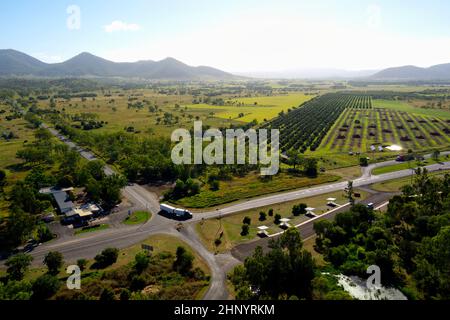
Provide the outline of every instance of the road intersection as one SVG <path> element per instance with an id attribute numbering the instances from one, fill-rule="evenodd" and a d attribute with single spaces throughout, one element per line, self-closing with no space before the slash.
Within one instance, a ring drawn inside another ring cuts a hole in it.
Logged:
<path id="1" fill-rule="evenodd" d="M 122 226 L 105 230 L 101 232 L 82 235 L 70 238 L 62 237 L 37 247 L 30 253 L 34 258 L 35 263 L 41 263 L 47 251 L 58 251 L 62 253 L 67 261 L 75 261 L 80 258 L 92 258 L 102 250 L 108 247 L 126 248 L 143 241 L 152 235 L 159 234 L 170 234 L 183 240 L 197 252 L 207 263 L 211 270 L 211 284 L 203 299 L 225 299 L 228 295 L 225 284 L 227 271 L 251 252 L 256 245 L 264 244 L 266 240 L 253 241 L 239 246 L 233 249 L 231 254 L 217 256 L 208 251 L 199 240 L 194 228 L 194 224 L 204 219 L 213 219 L 250 209 L 319 195 L 341 190 L 349 183 L 345 181 L 255 198 L 232 204 L 217 210 L 194 213 L 193 217 L 181 230 L 177 231 L 178 221 L 171 220 L 159 215 L 159 197 L 142 186 L 133 183 L 124 188 L 123 196 L 133 203 L 135 209 L 144 209 L 153 213 L 151 219 L 146 223 L 140 226 Z M 396 161 L 387 161 L 381 163 L 373 164 L 363 169 L 362 175 L 352 183 L 354 187 L 363 187 L 379 182 L 405 177 L 412 174 L 410 169 L 378 175 L 372 175 L 372 169 L 396 164 Z M 48 129 L 53 135 L 78 152 L 83 157 L 89 161 L 97 160 L 96 156 L 91 152 L 80 147 L 54 129 L 43 124 L 42 127 Z M 313 235 L 313 221 L 308 221 L 299 226 L 303 238 Z M 429 171 L 450 170 L 450 162 L 430 164 L 426 167 Z M 342 207 L 323 218 L 331 219 L 339 212 L 346 209 Z M 112 175 L 116 171 L 111 167 L 106 165 L 104 170 L 107 175 Z M 386 197 L 374 204 L 386 203 Z M 446 152 L 442 155 L 450 154 L 450 152 Z"/>

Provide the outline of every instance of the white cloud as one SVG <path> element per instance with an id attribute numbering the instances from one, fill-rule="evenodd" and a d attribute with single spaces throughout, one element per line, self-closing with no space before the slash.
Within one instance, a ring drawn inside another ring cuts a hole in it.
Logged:
<path id="1" fill-rule="evenodd" d="M 130 24 L 119 20 L 115 20 L 110 24 L 103 27 L 105 31 L 109 33 L 119 31 L 138 31 L 140 30 L 140 26 L 137 24 L 130 23 L 132 24 Z"/>

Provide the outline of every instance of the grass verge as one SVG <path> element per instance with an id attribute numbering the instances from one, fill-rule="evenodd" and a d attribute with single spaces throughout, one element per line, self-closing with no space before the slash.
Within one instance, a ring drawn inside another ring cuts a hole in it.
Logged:
<path id="1" fill-rule="evenodd" d="M 189 197 L 185 197 L 174 202 L 177 204 L 189 208 L 204 208 L 211 207 L 223 204 L 273 193 L 309 187 L 316 185 L 338 181 L 340 177 L 336 175 L 322 174 L 315 178 L 301 177 L 282 173 L 267 180 L 261 179 L 258 173 L 253 173 L 241 178 L 236 178 L 230 181 L 220 181 L 220 190 L 214 191 L 210 190 L 207 184 L 203 186 L 199 194 Z"/>
<path id="2" fill-rule="evenodd" d="M 75 230 L 74 234 L 77 235 L 94 232 L 104 230 L 109 228 L 109 225 L 107 224 L 102 224 L 98 225 L 92 226 L 81 228 L 83 229 Z"/>
<path id="3" fill-rule="evenodd" d="M 129 225 L 134 225 L 146 223 L 151 217 L 151 215 L 149 212 L 145 211 L 137 211 L 135 212 L 134 212 L 123 221 L 124 224 Z"/>

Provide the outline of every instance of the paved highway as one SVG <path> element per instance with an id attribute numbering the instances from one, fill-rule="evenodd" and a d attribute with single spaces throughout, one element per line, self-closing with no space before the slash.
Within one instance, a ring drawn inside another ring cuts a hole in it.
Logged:
<path id="1" fill-rule="evenodd" d="M 212 273 L 210 288 L 205 295 L 204 299 L 224 299 L 227 295 L 225 284 L 225 271 L 238 262 L 230 255 L 222 255 L 220 259 L 209 252 L 201 243 L 192 227 L 193 223 L 205 219 L 216 218 L 245 210 L 323 194 L 344 189 L 348 182 L 339 182 L 330 184 L 257 198 L 230 205 L 219 210 L 195 213 L 193 219 L 188 222 L 180 232 L 176 231 L 177 222 L 158 215 L 159 209 L 159 199 L 155 194 L 136 184 L 128 185 L 123 191 L 123 196 L 129 200 L 138 208 L 149 210 L 153 213 L 152 219 L 143 225 L 131 227 L 124 226 L 107 230 L 101 232 L 83 235 L 71 238 L 61 238 L 35 248 L 30 254 L 34 257 L 34 264 L 42 263 L 44 257 L 47 252 L 52 250 L 61 252 L 67 261 L 75 261 L 80 258 L 92 258 L 102 250 L 108 247 L 127 248 L 146 239 L 151 235 L 164 233 L 179 237 L 185 241 L 208 263 Z M 411 170 L 404 170 L 375 176 L 370 173 L 376 167 L 387 166 L 397 163 L 394 161 L 388 161 L 381 163 L 375 164 L 363 169 L 363 175 L 354 181 L 354 187 L 366 186 L 375 183 L 403 177 L 410 175 Z M 93 153 L 78 146 L 55 130 L 44 124 L 41 126 L 47 129 L 55 136 L 72 148 L 78 151 L 82 157 L 90 161 L 98 159 Z M 249 254 L 258 242 L 253 242 L 236 247 L 233 251 L 234 256 L 241 259 Z M 301 225 L 300 230 L 304 238 L 313 234 L 312 222 Z M 434 164 L 426 167 L 431 171 L 450 169 L 450 161 L 442 164 Z M 105 173 L 110 176 L 116 172 L 109 166 L 105 166 Z M 331 220 L 340 209 L 326 217 Z M 377 204 L 381 204 L 381 202 L 372 201 Z"/>

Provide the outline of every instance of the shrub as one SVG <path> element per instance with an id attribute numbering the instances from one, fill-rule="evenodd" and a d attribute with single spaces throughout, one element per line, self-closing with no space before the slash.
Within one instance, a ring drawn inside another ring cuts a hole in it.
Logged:
<path id="1" fill-rule="evenodd" d="M 107 288 L 105 288 L 102 292 L 100 296 L 100 300 L 103 301 L 113 301 L 115 300 L 115 296 L 113 291 L 111 289 Z"/>
<path id="2" fill-rule="evenodd" d="M 49 298 L 53 296 L 60 288 L 60 284 L 58 280 L 55 276 L 48 274 L 44 274 L 36 279 L 32 286 L 33 296 L 32 294 L 32 299 L 39 300 L 44 300 Z"/>
<path id="3" fill-rule="evenodd" d="M 274 218 L 274 223 L 278 225 L 279 223 L 280 225 L 280 219 L 282 218 L 280 214 L 276 214 Z"/>
<path id="4" fill-rule="evenodd" d="M 127 301 L 129 300 L 131 296 L 131 292 L 127 289 L 126 288 L 122 289 L 122 290 L 120 294 L 120 300 L 123 301 Z"/>
<path id="5" fill-rule="evenodd" d="M 86 267 L 87 263 L 87 260 L 85 259 L 81 259 L 77 260 L 77 265 L 80 269 L 80 271 L 84 271 Z"/>
<path id="6" fill-rule="evenodd" d="M 179 246 L 176 251 L 176 259 L 173 265 L 173 269 L 183 275 L 187 275 L 191 270 L 193 265 L 194 256 L 188 252 L 187 251 L 184 247 Z"/>
<path id="7" fill-rule="evenodd" d="M 293 215 L 295 216 L 299 216 L 303 214 L 306 214 L 306 211 L 307 205 L 302 203 L 301 204 L 295 205 L 293 206 L 292 211 Z"/>
<path id="8" fill-rule="evenodd" d="M 242 227 L 241 236 L 245 236 L 249 234 L 249 225 L 247 224 L 243 224 Z"/>
<path id="9" fill-rule="evenodd" d="M 267 219 L 267 215 L 266 213 L 262 211 L 263 212 L 260 212 L 259 220 L 261 221 L 265 221 Z"/>
<path id="10" fill-rule="evenodd" d="M 148 266 L 150 262 L 150 258 L 146 252 L 141 252 L 135 255 L 135 262 L 134 267 L 137 273 L 140 273 L 144 271 Z"/>
<path id="11" fill-rule="evenodd" d="M 117 248 L 108 248 L 104 250 L 94 258 L 95 262 L 95 267 L 98 268 L 105 268 L 115 263 L 116 262 L 118 257 L 119 251 Z"/>

